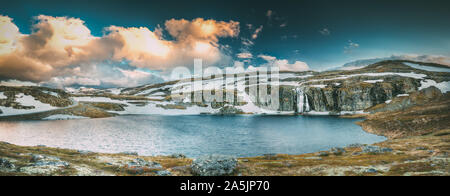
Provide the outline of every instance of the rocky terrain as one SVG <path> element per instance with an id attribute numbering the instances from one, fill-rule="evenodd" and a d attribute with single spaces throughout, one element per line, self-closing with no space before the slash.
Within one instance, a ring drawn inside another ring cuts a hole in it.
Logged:
<path id="1" fill-rule="evenodd" d="M 219 104 L 213 101 L 197 103 L 190 102 L 191 97 L 180 102 L 174 101 L 169 91 L 190 87 L 190 81 L 178 81 L 111 91 L 72 92 L 68 94 L 52 90 L 65 100 L 57 105 L 49 96 L 39 93 L 50 89 L 37 89 L 41 92 L 30 91 L 28 87 L 22 87 L 14 90 L 1 88 L 0 93 L 1 109 L 12 104 L 18 109 L 24 105 L 17 101 L 16 94 L 31 95 L 40 101 L 60 108 L 34 113 L 15 115 L 3 115 L 2 120 L 43 119 L 56 115 L 79 116 L 95 118 L 126 114 L 198 114 L 202 113 L 217 114 L 262 114 L 267 113 L 313 115 L 340 115 L 344 118 L 365 118 L 359 123 L 365 131 L 388 137 L 387 141 L 372 145 L 353 144 L 343 148 L 332 148 L 327 151 L 298 155 L 269 154 L 257 157 L 237 158 L 219 155 L 200 157 L 194 160 L 180 154 L 156 157 L 143 157 L 131 152 L 119 154 L 108 154 L 44 147 L 23 147 L 0 142 L 0 175 L 176 175 L 341 175 L 433 175 L 448 176 L 450 172 L 449 158 L 450 144 L 450 106 L 449 91 L 450 73 L 421 68 L 418 63 L 415 69 L 401 61 L 384 61 L 356 70 L 300 73 L 288 72 L 280 74 L 280 98 L 281 108 L 277 111 L 267 111 L 257 98 L 253 103 L 248 96 L 248 78 L 242 78 L 235 82 L 244 84 L 244 92 L 235 92 L 235 96 L 244 96 L 244 102 L 234 102 Z"/>
<path id="2" fill-rule="evenodd" d="M 37 119 L 50 118 L 54 115 L 63 115 L 77 117 L 87 117 L 91 118 L 106 117 L 125 114 L 149 114 L 172 115 L 195 114 L 291 114 L 314 115 L 343 115 L 362 114 L 368 109 L 377 105 L 390 102 L 397 97 L 404 97 L 410 94 L 431 86 L 436 86 L 443 94 L 450 90 L 450 69 L 433 71 L 433 69 L 444 69 L 435 65 L 406 61 L 383 61 L 359 69 L 318 72 L 309 71 L 305 72 L 279 72 L 279 83 L 274 82 L 272 77 L 266 80 L 250 80 L 254 77 L 262 77 L 257 73 L 250 73 L 230 75 L 197 81 L 193 79 L 187 79 L 124 89 L 82 89 L 65 91 L 38 87 L 0 87 L 0 119 Z M 215 93 L 230 93 L 234 95 L 233 100 L 220 101 L 215 99 L 207 100 L 203 97 L 201 102 L 193 101 L 198 91 L 192 90 L 194 82 L 201 82 L 206 90 L 210 90 Z M 278 86 L 279 94 L 278 101 L 280 105 L 278 109 L 270 109 L 271 98 L 266 96 L 262 97 L 257 93 L 253 97 L 250 91 L 255 90 L 257 86 L 269 90 Z M 35 104 L 41 104 L 41 109 L 35 109 Z M 28 100 L 19 98 L 25 96 Z"/>

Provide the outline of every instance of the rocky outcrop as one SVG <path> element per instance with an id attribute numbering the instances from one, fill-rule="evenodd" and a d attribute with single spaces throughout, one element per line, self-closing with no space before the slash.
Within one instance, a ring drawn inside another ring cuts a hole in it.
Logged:
<path id="1" fill-rule="evenodd" d="M 391 111 L 395 111 L 405 109 L 414 105 L 422 104 L 441 98 L 443 95 L 439 89 L 433 86 L 432 86 L 425 89 L 423 89 L 417 92 L 414 92 L 406 96 L 396 97 L 390 102 L 388 103 L 384 103 L 368 109 L 369 112 L 373 113 Z"/>
<path id="2" fill-rule="evenodd" d="M 327 85 L 326 87 L 322 88 L 311 86 L 307 86 L 303 87 L 305 95 L 309 101 L 311 110 L 321 112 L 330 111 L 334 112 L 347 111 L 358 111 L 366 109 L 389 100 L 398 95 L 416 91 L 420 85 L 420 82 L 411 78 L 395 77 L 383 82 L 378 82 L 373 84 L 364 82 L 357 82 L 347 81 L 340 85 Z"/>
<path id="3" fill-rule="evenodd" d="M 244 112 L 240 109 L 233 107 L 235 106 L 230 106 L 228 105 L 223 107 L 222 107 L 217 114 L 220 115 L 228 115 L 243 114 Z"/>
<path id="4" fill-rule="evenodd" d="M 15 169 L 15 165 L 9 160 L 5 158 L 0 158 L 0 170 L 8 170 Z"/>
<path id="5" fill-rule="evenodd" d="M 450 126 L 450 113 L 448 112 L 450 109 L 450 93 L 442 94 L 436 87 L 431 87 L 412 93 L 408 96 L 397 97 L 387 104 L 381 104 L 367 110 L 372 114 L 366 116 L 366 120 L 356 123 L 362 126 L 362 128 L 368 132 L 385 136 L 391 139 L 411 136 L 425 135 L 437 131 L 448 129 Z"/>
<path id="6" fill-rule="evenodd" d="M 65 107 L 69 106 L 73 103 L 71 99 L 69 94 L 62 90 L 48 88 L 42 87 L 20 87 L 0 86 L 0 91 L 8 98 L 4 99 L 0 99 L 0 106 L 9 107 L 16 109 L 34 109 L 34 106 L 26 106 L 22 105 L 16 101 L 17 96 L 21 94 L 34 97 L 34 99 L 46 104 L 50 104 L 51 106 L 58 107 Z"/>
<path id="7" fill-rule="evenodd" d="M 375 154 L 384 153 L 388 153 L 393 151 L 393 149 L 389 148 L 382 148 L 378 146 L 364 146 L 362 148 L 361 147 L 362 153 Z"/>
<path id="8" fill-rule="evenodd" d="M 64 161 L 57 157 L 44 155 L 34 154 L 32 154 L 31 162 L 34 162 L 28 166 L 22 167 L 18 171 L 31 175 L 50 175 L 56 172 L 59 172 L 65 169 L 70 165 L 68 162 Z"/>
<path id="9" fill-rule="evenodd" d="M 230 175 L 235 169 L 237 165 L 237 159 L 233 157 L 224 155 L 209 155 L 205 156 L 202 156 L 194 160 L 191 166 L 192 171 L 194 175 L 203 176 L 219 176 Z"/>

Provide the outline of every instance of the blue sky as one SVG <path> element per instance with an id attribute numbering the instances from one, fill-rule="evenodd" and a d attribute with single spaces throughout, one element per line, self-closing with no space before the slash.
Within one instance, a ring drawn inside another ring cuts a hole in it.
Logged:
<path id="1" fill-rule="evenodd" d="M 126 1 L 104 0 L 52 1 L 48 0 L 34 1 L 17 0 L 1 2 L 0 14 L 11 18 L 22 34 L 30 34 L 32 25 L 37 22 L 32 18 L 39 15 L 75 17 L 83 20 L 93 36 L 101 36 L 105 34 L 104 28 L 113 25 L 123 27 L 146 27 L 153 32 L 159 25 L 164 27 L 165 21 L 172 19 L 181 19 L 192 20 L 197 18 L 210 19 L 218 21 L 235 21 L 239 22 L 240 31 L 238 36 L 221 37 L 217 43 L 227 47 L 227 54 L 235 60 L 240 60 L 237 55 L 244 52 L 253 54 L 253 58 L 247 63 L 256 66 L 265 62 L 257 55 L 266 55 L 287 60 L 291 63 L 298 61 L 306 62 L 311 69 L 321 69 L 341 65 L 352 60 L 390 56 L 394 54 L 420 54 L 450 56 L 450 13 L 448 9 L 450 5 L 449 1 L 439 0 L 418 1 L 414 0 L 341 1 L 326 0 L 304 1 L 300 0 L 258 1 L 243 0 L 237 1 L 208 1 L 204 0 L 180 1 L 171 0 L 157 1 L 148 1 L 130 0 Z M 255 39 L 250 38 L 259 27 L 263 27 Z M 164 30 L 164 39 L 168 40 L 175 39 Z M 243 40 L 250 40 L 253 44 L 247 47 L 243 44 Z"/>

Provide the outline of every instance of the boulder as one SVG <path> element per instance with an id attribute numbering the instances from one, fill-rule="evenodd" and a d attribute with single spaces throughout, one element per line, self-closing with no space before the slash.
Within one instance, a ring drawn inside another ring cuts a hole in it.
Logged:
<path id="1" fill-rule="evenodd" d="M 244 112 L 240 109 L 236 108 L 232 106 L 225 106 L 221 108 L 217 114 L 222 115 L 230 115 L 241 114 Z"/>
<path id="2" fill-rule="evenodd" d="M 0 158 L 0 170 L 3 169 L 14 169 L 15 167 L 15 166 L 12 162 L 7 159 L 3 158 Z"/>
<path id="3" fill-rule="evenodd" d="M 68 167 L 70 165 L 68 162 L 62 161 L 57 157 L 44 155 L 35 154 L 31 154 L 32 157 L 31 160 L 33 163 L 28 166 L 20 168 L 20 172 L 32 175 L 54 175 L 56 171 L 57 172 L 61 171 Z"/>
<path id="4" fill-rule="evenodd" d="M 81 154 L 82 155 L 86 155 L 94 153 L 93 152 L 85 150 L 78 150 L 77 152 Z"/>
<path id="5" fill-rule="evenodd" d="M 138 156 L 138 152 L 130 151 L 124 151 L 126 152 L 122 152 L 119 154 L 129 155 Z"/>
<path id="6" fill-rule="evenodd" d="M 161 171 L 157 171 L 156 174 L 158 176 L 170 176 L 173 174 L 169 171 L 165 170 L 159 170 Z"/>
<path id="7" fill-rule="evenodd" d="M 150 161 L 147 161 L 140 158 L 136 158 L 128 163 L 127 166 L 130 168 L 139 168 L 156 169 L 161 169 L 162 167 L 159 163 Z"/>
<path id="8" fill-rule="evenodd" d="M 363 144 L 355 143 L 354 144 L 350 144 L 346 146 L 349 148 L 359 148 L 365 146 Z"/>
<path id="9" fill-rule="evenodd" d="M 375 169 L 373 168 L 369 168 L 363 171 L 366 173 L 376 173 L 379 172 Z"/>
<path id="10" fill-rule="evenodd" d="M 363 146 L 362 148 L 362 152 L 365 153 L 377 154 L 382 153 L 386 153 L 391 152 L 394 150 L 390 148 L 383 148 L 376 146 Z"/>
<path id="11" fill-rule="evenodd" d="M 318 156 L 323 156 L 321 157 L 329 156 L 329 153 L 324 151 L 317 153 Z"/>
<path id="12" fill-rule="evenodd" d="M 224 155 L 205 155 L 207 156 L 202 156 L 194 160 L 191 166 L 192 171 L 194 175 L 203 176 L 219 176 L 230 175 L 235 169 L 237 165 L 237 160 L 235 157 Z"/>
<path id="13" fill-rule="evenodd" d="M 179 153 L 175 153 L 169 156 L 171 158 L 175 158 L 180 159 L 185 158 L 187 157 L 183 154 Z"/>
<path id="14" fill-rule="evenodd" d="M 50 166 L 61 167 L 65 167 L 69 166 L 69 163 L 62 161 L 57 157 L 52 156 L 36 155 L 32 155 L 32 157 L 31 161 L 35 163 L 32 164 L 32 166 L 39 166 L 37 167 L 44 166 Z"/>
<path id="15" fill-rule="evenodd" d="M 330 152 L 335 155 L 341 155 L 346 152 L 344 148 L 336 147 L 332 147 L 334 148 L 331 148 Z"/>

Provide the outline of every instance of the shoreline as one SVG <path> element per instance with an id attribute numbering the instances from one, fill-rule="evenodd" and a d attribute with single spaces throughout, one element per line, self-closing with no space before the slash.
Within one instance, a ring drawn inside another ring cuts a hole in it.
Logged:
<path id="1" fill-rule="evenodd" d="M 448 141 L 450 137 L 450 130 L 443 130 L 432 135 L 426 136 L 419 136 L 400 139 L 390 139 L 367 146 L 375 146 L 392 149 L 392 152 L 368 153 L 363 153 L 361 147 L 357 146 L 342 148 L 343 152 L 336 154 L 331 151 L 324 151 L 294 155 L 280 154 L 274 154 L 250 157 L 237 157 L 238 165 L 233 175 L 242 175 L 246 176 L 259 175 L 367 175 L 449 175 L 450 168 L 448 164 Z M 0 157 L 5 158 L 16 164 L 18 170 L 8 171 L 0 169 L 0 175 L 120 175 L 158 175 L 157 171 L 167 171 L 176 176 L 191 176 L 190 165 L 194 159 L 181 156 L 141 156 L 131 153 L 101 153 L 86 151 L 38 146 L 20 146 L 0 141 Z M 69 163 L 69 167 L 53 167 L 33 168 L 31 160 L 34 155 L 40 155 L 52 157 L 59 157 L 55 160 Z M 135 159 L 139 159 L 159 163 L 162 167 L 157 170 L 146 171 L 142 173 L 126 164 Z M 366 172 L 374 169 L 378 172 Z M 35 169 L 29 171 L 21 168 Z M 86 169 L 91 172 L 84 173 Z"/>

